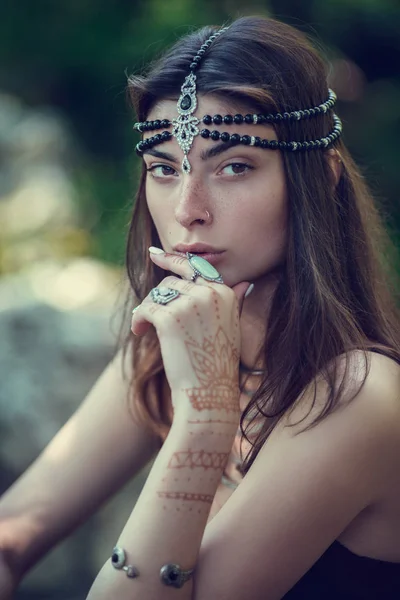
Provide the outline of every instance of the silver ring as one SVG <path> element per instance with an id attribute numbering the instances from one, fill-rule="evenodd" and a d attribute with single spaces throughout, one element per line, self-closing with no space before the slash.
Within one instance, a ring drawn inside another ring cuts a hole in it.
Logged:
<path id="1" fill-rule="evenodd" d="M 177 290 L 163 286 L 159 286 L 152 289 L 150 293 L 153 302 L 160 304 L 165 305 L 177 298 L 181 293 Z"/>
<path id="2" fill-rule="evenodd" d="M 220 274 L 214 266 L 210 264 L 207 260 L 200 256 L 187 252 L 186 255 L 189 263 L 194 272 L 191 277 L 191 281 L 195 282 L 199 276 L 208 281 L 223 283 L 223 280 Z"/>

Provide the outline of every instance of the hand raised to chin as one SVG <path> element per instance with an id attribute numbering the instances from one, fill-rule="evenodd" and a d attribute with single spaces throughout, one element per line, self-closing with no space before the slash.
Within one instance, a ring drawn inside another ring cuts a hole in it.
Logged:
<path id="1" fill-rule="evenodd" d="M 159 340 L 166 376 L 171 389 L 175 418 L 178 412 L 187 416 L 211 413 L 220 417 L 237 415 L 239 410 L 239 379 L 240 333 L 239 318 L 245 294 L 249 287 L 249 282 L 242 282 L 231 288 L 221 283 L 207 280 L 199 275 L 194 283 L 190 280 L 194 272 L 188 258 L 179 255 L 163 253 L 150 254 L 151 258 L 159 267 L 177 274 L 165 278 L 134 312 L 132 319 L 132 332 L 142 336 L 150 326 L 154 326 Z"/>

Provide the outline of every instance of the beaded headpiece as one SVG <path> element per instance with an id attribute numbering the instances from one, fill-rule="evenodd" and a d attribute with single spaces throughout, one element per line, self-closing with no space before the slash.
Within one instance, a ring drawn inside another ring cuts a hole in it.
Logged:
<path id="1" fill-rule="evenodd" d="M 218 114 L 213 116 L 206 115 L 201 118 L 194 116 L 197 105 L 195 70 L 210 46 L 229 27 L 224 27 L 212 35 L 202 45 L 190 64 L 190 73 L 185 78 L 177 104 L 178 117 L 171 121 L 167 119 L 141 122 L 135 123 L 134 128 L 142 133 L 149 131 L 164 129 L 164 131 L 139 142 L 136 146 L 136 151 L 140 156 L 148 149 L 163 142 L 168 141 L 175 137 L 184 154 L 182 169 L 185 173 L 190 173 L 191 169 L 188 156 L 195 137 L 200 134 L 202 138 L 233 144 L 243 144 L 273 150 L 292 151 L 307 151 L 317 149 L 324 149 L 331 145 L 342 134 L 342 123 L 338 116 L 333 112 L 334 127 L 332 131 L 324 137 L 319 139 L 303 141 L 286 141 L 262 139 L 258 136 L 242 135 L 235 133 L 221 132 L 217 130 L 199 129 L 200 124 L 208 125 L 233 124 L 264 124 L 277 123 L 283 121 L 298 121 L 326 113 L 333 108 L 337 98 L 335 93 L 329 88 L 328 99 L 320 105 L 309 108 L 296 110 L 291 112 L 260 114 L 232 115 L 228 114 L 224 116 Z M 172 126 L 172 132 L 165 130 Z"/>

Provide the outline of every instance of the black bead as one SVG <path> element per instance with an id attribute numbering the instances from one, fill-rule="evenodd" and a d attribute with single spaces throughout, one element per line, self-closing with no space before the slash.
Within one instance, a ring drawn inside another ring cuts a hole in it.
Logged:
<path id="1" fill-rule="evenodd" d="M 155 120 L 153 124 L 154 128 L 156 129 L 160 128 L 161 124 L 161 121 L 159 120 Z"/>
<path id="2" fill-rule="evenodd" d="M 166 131 L 161 134 L 161 137 L 163 141 L 168 141 L 171 137 L 171 133 Z"/>
<path id="3" fill-rule="evenodd" d="M 190 65 L 190 70 L 192 70 L 192 71 L 196 69 L 197 65 L 197 63 L 196 62 L 192 62 Z"/>
<path id="4" fill-rule="evenodd" d="M 258 136 L 255 137 L 254 146 L 256 147 L 260 147 L 261 143 L 261 138 Z"/>
<path id="5" fill-rule="evenodd" d="M 210 125 L 212 122 L 212 117 L 209 115 L 205 115 L 202 120 L 205 125 Z"/>
<path id="6" fill-rule="evenodd" d="M 213 119 L 213 123 L 217 125 L 221 124 L 222 122 L 222 116 L 218 114 L 217 114 L 215 115 L 214 115 Z"/>
<path id="7" fill-rule="evenodd" d="M 308 150 L 309 148 L 309 143 L 306 141 L 305 141 L 300 144 L 300 149 L 304 150 Z"/>
<path id="8" fill-rule="evenodd" d="M 200 56 L 203 56 L 205 53 L 205 49 L 201 48 L 198 52 L 199 57 Z"/>
<path id="9" fill-rule="evenodd" d="M 220 137 L 221 141 L 225 142 L 229 142 L 231 137 L 229 133 L 227 132 L 222 132 Z"/>
<path id="10" fill-rule="evenodd" d="M 269 145 L 270 149 L 276 149 L 280 146 L 278 146 L 278 141 L 276 140 L 271 140 Z"/>
<path id="11" fill-rule="evenodd" d="M 168 127 L 170 124 L 169 120 L 165 119 L 161 120 L 161 124 L 160 122 L 161 127 Z"/>
<path id="12" fill-rule="evenodd" d="M 309 116 L 313 116 L 317 113 L 315 113 L 315 109 L 313 108 L 309 109 L 308 108 Z"/>
<path id="13" fill-rule="evenodd" d="M 276 113 L 274 120 L 278 122 L 283 120 L 283 115 L 280 113 Z"/>
<path id="14" fill-rule="evenodd" d="M 225 115 L 223 118 L 223 122 L 226 124 L 231 124 L 233 122 L 233 118 L 232 115 Z"/>
<path id="15" fill-rule="evenodd" d="M 283 115 L 283 120 L 285 120 L 285 121 L 290 119 L 290 114 L 288 112 L 284 112 Z"/>
<path id="16" fill-rule="evenodd" d="M 257 116 L 257 124 L 262 124 L 265 120 L 264 115 L 260 114 L 258 115 Z"/>
<path id="17" fill-rule="evenodd" d="M 310 116 L 310 112 L 309 109 L 305 109 L 302 111 L 304 114 L 304 115 L 306 118 Z"/>
<path id="18" fill-rule="evenodd" d="M 236 114 L 233 118 L 233 120 L 235 124 L 239 124 L 243 123 L 243 116 L 240 114 Z"/>
<path id="19" fill-rule="evenodd" d="M 268 115 L 264 115 L 263 119 L 264 121 L 269 123 L 274 121 L 275 120 L 275 116 L 271 114 L 266 114 Z"/>
<path id="20" fill-rule="evenodd" d="M 231 135 L 230 140 L 231 143 L 236 144 L 240 143 L 240 135 L 236 133 L 235 133 Z"/>
<path id="21" fill-rule="evenodd" d="M 250 145 L 251 141 L 251 137 L 247 135 L 245 135 L 241 137 L 240 142 L 241 143 L 245 145 Z"/>
<path id="22" fill-rule="evenodd" d="M 250 124 L 254 123 L 253 122 L 253 115 L 251 114 L 246 114 L 244 118 L 245 123 Z"/>
<path id="23" fill-rule="evenodd" d="M 308 142 L 309 148 L 310 150 L 315 148 L 315 143 L 314 141 L 310 141 Z"/>
<path id="24" fill-rule="evenodd" d="M 282 141 L 279 141 L 278 144 L 279 149 L 281 150 L 285 150 L 287 146 L 286 142 Z"/>
<path id="25" fill-rule="evenodd" d="M 261 142 L 261 146 L 264 150 L 265 149 L 269 148 L 270 144 L 269 140 L 266 139 L 262 139 Z"/>
<path id="26" fill-rule="evenodd" d="M 220 132 L 215 130 L 213 130 L 210 135 L 211 139 L 215 141 L 219 140 L 220 138 Z"/>
<path id="27" fill-rule="evenodd" d="M 160 134 L 156 134 L 153 139 L 154 139 L 155 144 L 156 143 L 158 143 L 162 141 L 162 135 Z"/>
<path id="28" fill-rule="evenodd" d="M 205 138 L 206 139 L 210 137 L 210 131 L 207 129 L 203 129 L 200 133 L 201 137 Z"/>

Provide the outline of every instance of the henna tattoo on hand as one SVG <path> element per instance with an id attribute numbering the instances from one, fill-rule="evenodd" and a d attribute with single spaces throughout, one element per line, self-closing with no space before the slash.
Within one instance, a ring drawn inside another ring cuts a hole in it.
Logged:
<path id="1" fill-rule="evenodd" d="M 192 469 L 198 467 L 204 468 L 205 470 L 209 469 L 222 470 L 228 458 L 229 453 L 223 452 L 208 452 L 203 450 L 197 451 L 189 450 L 185 451 L 180 451 L 173 454 L 168 465 L 168 468 L 177 469 L 186 467 Z"/>
<path id="2" fill-rule="evenodd" d="M 192 342 L 186 342 L 190 360 L 201 386 L 195 388 L 187 389 L 186 392 L 194 409 L 200 411 L 214 409 L 236 412 L 238 411 L 238 373 L 239 353 L 233 344 L 220 326 L 214 339 L 210 338 L 205 338 L 202 345 Z"/>
<path id="3" fill-rule="evenodd" d="M 224 424 L 235 425 L 239 424 L 235 421 L 230 421 L 218 419 L 209 419 L 207 420 L 188 420 L 189 425 L 190 424 L 209 424 L 213 423 Z"/>

